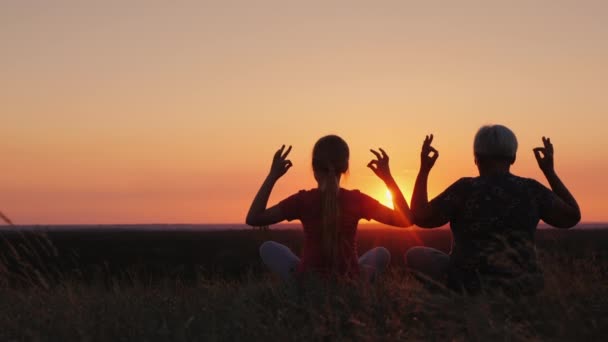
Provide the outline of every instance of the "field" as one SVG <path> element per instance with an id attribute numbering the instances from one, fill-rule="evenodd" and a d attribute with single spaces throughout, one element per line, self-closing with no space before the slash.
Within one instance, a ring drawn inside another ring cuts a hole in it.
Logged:
<path id="1" fill-rule="evenodd" d="M 448 250 L 451 238 L 448 230 L 390 229 L 364 229 L 359 232 L 360 252 L 375 246 L 386 246 L 393 256 L 389 273 L 374 284 L 332 284 L 312 283 L 302 287 L 282 283 L 265 271 L 257 256 L 257 248 L 261 242 L 269 239 L 284 243 L 298 252 L 301 242 L 301 232 L 292 230 L 268 231 L 251 230 L 206 232 L 180 230 L 147 232 L 129 231 L 49 231 L 45 235 L 4 230 L 1 234 L 2 266 L 0 293 L 0 340 L 86 340 L 209 341 L 242 340 L 452 340 L 459 341 L 480 340 L 602 340 L 608 333 L 608 230 L 539 230 L 537 235 L 539 254 L 546 273 L 546 289 L 536 297 L 515 299 L 485 295 L 472 298 L 441 291 L 430 293 L 405 271 L 402 255 L 410 246 L 425 245 Z"/>

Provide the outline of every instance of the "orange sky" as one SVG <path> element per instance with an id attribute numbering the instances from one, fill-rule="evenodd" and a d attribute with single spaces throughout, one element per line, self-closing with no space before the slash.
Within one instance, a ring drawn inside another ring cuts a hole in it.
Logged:
<path id="1" fill-rule="evenodd" d="M 92 5 L 77 1 L 8 1 L 0 5 L 0 75 L 1 130 L 0 210 L 19 224 L 83 223 L 240 223 L 267 170 L 273 151 L 282 144 L 293 144 L 293 168 L 277 185 L 271 199 L 272 204 L 299 189 L 314 187 L 309 157 L 315 140 L 327 133 L 340 134 L 352 147 L 351 170 L 344 187 L 360 189 L 385 202 L 384 186 L 365 166 L 371 157 L 369 148 L 384 147 L 391 156 L 393 172 L 409 200 L 418 165 L 418 151 L 425 134 L 434 133 L 441 154 L 430 180 L 431 197 L 459 178 L 477 173 L 472 158 L 472 138 L 479 125 L 499 122 L 514 129 L 521 147 L 513 173 L 542 180 L 531 151 L 545 134 L 551 137 L 556 148 L 556 170 L 580 202 L 584 221 L 608 221 L 604 195 L 608 189 L 603 177 L 608 173 L 607 101 L 608 77 L 608 4 L 603 1 L 517 1 L 496 5 L 485 1 L 435 2 L 382 1 L 378 2 L 330 1 L 293 4 L 283 1 L 152 2 L 148 1 L 107 1 Z"/>

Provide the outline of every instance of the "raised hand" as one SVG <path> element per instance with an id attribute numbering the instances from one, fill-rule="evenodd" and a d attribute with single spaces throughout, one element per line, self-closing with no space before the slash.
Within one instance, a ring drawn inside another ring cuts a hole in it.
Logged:
<path id="1" fill-rule="evenodd" d="M 434 165 L 439 155 L 438 151 L 434 147 L 430 146 L 433 140 L 433 134 L 426 136 L 421 149 L 421 171 L 429 172 Z"/>
<path id="2" fill-rule="evenodd" d="M 278 179 L 284 175 L 293 165 L 290 160 L 286 159 L 290 152 L 292 148 L 290 145 L 285 151 L 285 145 L 281 145 L 283 146 L 274 154 L 270 172 L 270 176 L 276 179 Z"/>
<path id="3" fill-rule="evenodd" d="M 379 178 L 385 181 L 392 178 L 392 177 L 389 165 L 389 158 L 385 151 L 381 148 L 379 148 L 380 153 L 370 148 L 371 152 L 375 155 L 377 159 L 371 160 L 366 166 L 371 169 Z"/>
<path id="4" fill-rule="evenodd" d="M 549 173 L 554 171 L 554 157 L 553 159 L 554 151 L 553 146 L 549 138 L 545 138 L 543 135 L 542 139 L 544 147 L 537 147 L 533 149 L 534 154 L 541 170 L 545 173 Z"/>

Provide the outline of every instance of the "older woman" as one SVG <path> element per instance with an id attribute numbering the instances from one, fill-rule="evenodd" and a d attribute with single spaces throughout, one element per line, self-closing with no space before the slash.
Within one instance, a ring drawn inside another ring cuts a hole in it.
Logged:
<path id="1" fill-rule="evenodd" d="M 549 138 L 541 138 L 545 147 L 536 147 L 533 151 L 540 167 L 551 187 L 552 191 L 533 179 L 519 177 L 510 173 L 510 167 L 515 161 L 518 144 L 514 133 L 503 125 L 481 126 L 474 139 L 474 157 L 480 176 L 461 178 L 429 202 L 427 196 L 427 182 L 429 173 L 438 157 L 438 152 L 431 146 L 433 135 L 427 136 L 423 144 L 421 154 L 421 165 L 412 198 L 411 209 L 416 225 L 426 228 L 438 227 L 449 223 L 453 234 L 453 244 L 450 256 L 433 248 L 415 247 L 406 252 L 406 262 L 413 271 L 455 290 L 463 290 L 470 293 L 498 289 L 511 293 L 534 293 L 543 288 L 543 276 L 537 260 L 534 241 L 536 227 L 540 219 L 553 226 L 561 228 L 571 228 L 579 222 L 581 215 L 577 202 L 556 174 L 553 162 L 553 147 Z"/>

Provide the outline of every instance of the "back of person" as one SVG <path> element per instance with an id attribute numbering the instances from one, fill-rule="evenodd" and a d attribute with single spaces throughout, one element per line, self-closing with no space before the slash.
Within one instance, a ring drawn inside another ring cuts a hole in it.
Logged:
<path id="1" fill-rule="evenodd" d="M 371 219 L 381 205 L 378 201 L 356 190 L 348 190 L 340 187 L 338 197 L 339 209 L 340 213 L 335 240 L 338 245 L 334 247 L 332 256 L 325 255 L 323 248 L 323 234 L 321 198 L 321 192 L 317 189 L 299 192 L 281 201 L 278 205 L 287 221 L 298 220 L 302 222 L 304 233 L 304 240 L 301 261 L 297 268 L 297 273 L 313 272 L 323 274 L 334 272 L 340 275 L 357 275 L 359 271 L 358 255 L 356 238 L 357 226 L 360 219 Z"/>
<path id="2" fill-rule="evenodd" d="M 467 277 L 474 277 L 478 272 L 480 275 L 512 278 L 530 274 L 540 274 L 540 268 L 537 261 L 534 243 L 535 230 L 544 210 L 551 205 L 553 193 L 535 180 L 519 177 L 509 173 L 502 175 L 468 178 L 464 178 L 456 183 L 451 194 L 452 200 L 458 203 L 450 219 L 454 239 L 451 257 L 452 267 L 461 279 L 452 280 L 465 282 Z"/>

